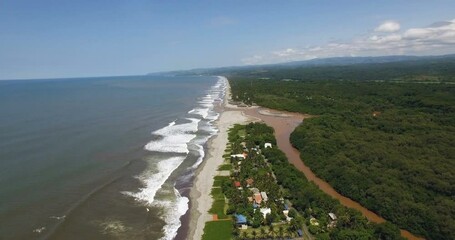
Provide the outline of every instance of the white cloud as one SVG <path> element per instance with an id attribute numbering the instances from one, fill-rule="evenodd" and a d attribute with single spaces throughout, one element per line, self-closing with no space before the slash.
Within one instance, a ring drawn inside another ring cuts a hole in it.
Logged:
<path id="1" fill-rule="evenodd" d="M 427 27 L 413 28 L 401 31 L 391 31 L 397 29 L 390 26 L 386 27 L 382 27 L 385 23 L 380 25 L 376 30 L 381 29 L 381 31 L 374 31 L 369 35 L 346 42 L 334 42 L 323 45 L 298 48 L 285 48 L 281 50 L 270 51 L 270 53 L 260 54 L 241 60 L 246 64 L 254 64 L 273 63 L 290 61 L 305 60 L 316 58 L 343 56 L 369 56 L 392 55 L 408 54 L 412 55 L 439 54 L 455 53 L 455 19 L 450 21 L 440 22 L 431 25 Z"/>
<path id="2" fill-rule="evenodd" d="M 392 21 L 386 21 L 380 25 L 374 30 L 377 32 L 396 32 L 400 30 L 400 24 L 398 22 Z"/>
<path id="3" fill-rule="evenodd" d="M 245 58 L 241 60 L 244 64 L 249 65 L 255 64 L 259 63 L 264 62 L 263 56 L 257 55 L 253 55 L 255 56 Z"/>
<path id="4" fill-rule="evenodd" d="M 287 49 L 274 52 L 274 54 L 278 55 L 279 56 L 284 57 L 291 56 L 297 53 L 297 51 L 291 48 L 287 48 Z"/>

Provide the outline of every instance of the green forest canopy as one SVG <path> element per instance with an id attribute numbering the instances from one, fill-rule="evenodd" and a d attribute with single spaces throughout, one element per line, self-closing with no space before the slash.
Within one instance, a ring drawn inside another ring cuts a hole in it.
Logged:
<path id="1" fill-rule="evenodd" d="M 434 65 L 425 71 L 419 68 L 406 67 L 403 74 L 399 75 L 399 69 L 390 69 L 393 74 L 388 73 L 387 65 L 380 67 L 370 65 L 372 71 L 368 72 L 368 65 L 333 67 L 325 79 L 320 68 L 302 71 L 290 70 L 290 77 L 284 69 L 263 71 L 259 73 L 231 73 L 230 80 L 234 99 L 267 107 L 316 115 L 317 117 L 307 120 L 295 130 L 291 137 L 291 141 L 295 147 L 299 149 L 306 164 L 319 176 L 327 181 L 342 194 L 355 200 L 401 227 L 429 239 L 455 239 L 455 159 L 455 85 L 450 83 L 453 76 L 450 69 L 455 69 L 455 64 L 445 63 L 442 65 Z M 333 76 L 340 68 L 344 69 L 342 81 Z M 308 72 L 313 72 L 318 80 L 305 80 Z M 367 73 L 367 81 L 362 81 L 361 73 Z M 435 76 L 429 80 L 421 76 Z M 354 76 L 355 81 L 350 81 L 348 76 Z"/>

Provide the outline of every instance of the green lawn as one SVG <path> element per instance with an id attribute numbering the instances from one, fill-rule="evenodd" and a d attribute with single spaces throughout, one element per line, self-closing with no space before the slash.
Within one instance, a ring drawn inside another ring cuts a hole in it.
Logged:
<path id="1" fill-rule="evenodd" d="M 214 178 L 214 182 L 213 187 L 221 187 L 222 182 L 224 179 L 229 180 L 229 177 L 225 176 L 215 176 Z"/>
<path id="2" fill-rule="evenodd" d="M 231 220 L 223 220 L 221 221 L 211 221 L 206 223 L 204 229 L 204 233 L 202 237 L 202 240 L 230 240 L 231 238 L 233 225 Z"/>
<path id="3" fill-rule="evenodd" d="M 244 138 L 246 134 L 246 130 L 244 129 L 242 129 L 237 132 L 237 133 L 239 137 Z"/>
<path id="4" fill-rule="evenodd" d="M 212 188 L 211 193 L 213 199 L 216 200 L 222 200 L 224 201 L 225 197 L 224 199 L 224 194 L 222 193 L 222 189 L 220 188 Z"/>
<path id="5" fill-rule="evenodd" d="M 219 171 L 228 170 L 232 170 L 232 165 L 230 164 L 222 164 L 224 165 L 220 165 L 218 169 Z"/>
<path id="6" fill-rule="evenodd" d="M 213 187 L 221 187 L 222 183 L 222 181 L 218 180 L 214 180 Z"/>
<path id="7" fill-rule="evenodd" d="M 226 216 L 225 211 L 225 201 L 224 199 L 220 199 L 218 200 L 214 200 L 214 201 L 210 210 L 209 209 L 209 213 L 213 214 L 217 214 L 219 219 L 223 219 L 228 217 Z"/>

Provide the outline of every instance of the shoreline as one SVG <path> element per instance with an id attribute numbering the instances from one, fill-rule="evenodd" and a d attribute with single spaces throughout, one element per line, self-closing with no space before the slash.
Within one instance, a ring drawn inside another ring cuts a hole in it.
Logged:
<path id="1" fill-rule="evenodd" d="M 212 137 L 207 143 L 207 155 L 200 167 L 195 174 L 194 184 L 190 191 L 190 206 L 188 239 L 200 240 L 202 236 L 205 222 L 212 220 L 212 216 L 208 212 L 212 205 L 211 189 L 213 182 L 213 178 L 216 174 L 218 166 L 222 164 L 224 160 L 222 156 L 228 141 L 227 131 L 229 127 L 236 123 L 243 124 L 256 121 L 263 122 L 274 128 L 276 138 L 278 147 L 284 152 L 291 164 L 304 173 L 308 180 L 313 182 L 326 194 L 339 201 L 344 206 L 358 210 L 371 222 L 380 223 L 386 221 L 384 218 L 364 207 L 357 202 L 339 193 L 329 184 L 315 175 L 309 167 L 304 164 L 300 157 L 300 152 L 291 145 L 290 140 L 290 135 L 298 125 L 308 118 L 315 117 L 310 115 L 283 111 L 261 107 L 240 107 L 229 104 L 231 93 L 228 81 L 225 97 L 219 118 L 215 123 L 219 130 L 218 134 Z M 403 229 L 400 229 L 401 235 L 411 240 L 418 240 L 423 239 Z M 230 113 L 234 114 L 232 121 L 226 121 L 232 116 L 225 116 Z"/>
<path id="2" fill-rule="evenodd" d="M 228 103 L 228 99 L 230 99 L 230 88 L 228 81 L 226 87 L 226 92 L 224 97 L 224 101 L 220 109 L 220 116 L 214 123 L 219 132 L 207 141 L 207 151 L 204 160 L 196 171 L 192 187 L 189 194 L 191 207 L 189 212 L 188 229 L 188 239 L 198 240 L 202 238 L 204 228 L 206 222 L 212 220 L 212 215 L 208 213 L 208 212 L 212 206 L 213 200 L 211 194 L 214 178 L 217 174 L 218 167 L 223 164 L 224 160 L 223 156 L 228 140 L 228 130 L 235 124 L 246 124 L 255 120 L 253 118 L 245 115 L 242 109 L 237 109 Z"/>

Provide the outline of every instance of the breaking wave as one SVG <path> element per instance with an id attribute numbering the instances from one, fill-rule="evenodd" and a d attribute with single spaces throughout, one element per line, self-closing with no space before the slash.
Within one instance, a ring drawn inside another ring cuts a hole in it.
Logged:
<path id="1" fill-rule="evenodd" d="M 215 110 L 215 104 L 223 102 L 227 80 L 225 77 L 218 77 L 218 81 L 202 96 L 197 100 L 197 104 L 193 109 L 189 110 L 184 118 L 178 119 L 170 123 L 166 126 L 151 133 L 157 138 L 144 145 L 144 149 L 151 152 L 164 153 L 167 157 L 156 155 L 158 159 L 153 162 L 149 163 L 149 168 L 142 174 L 138 178 L 143 182 L 144 187 L 133 193 L 129 192 L 127 194 L 150 206 L 155 206 L 163 209 L 162 217 L 166 224 L 163 229 L 164 236 L 162 240 L 172 240 L 177 234 L 177 232 L 181 225 L 180 218 L 188 211 L 189 205 L 189 198 L 180 195 L 177 189 L 173 188 L 173 193 L 166 182 L 171 175 L 175 171 L 184 163 L 186 159 L 191 159 L 189 156 L 197 157 L 189 168 L 191 173 L 202 163 L 205 155 L 204 146 L 210 137 L 217 133 L 217 129 L 212 123 L 218 119 L 219 115 Z M 173 196 L 161 197 L 165 191 L 167 191 Z M 180 176 L 181 179 L 189 176 Z"/>

